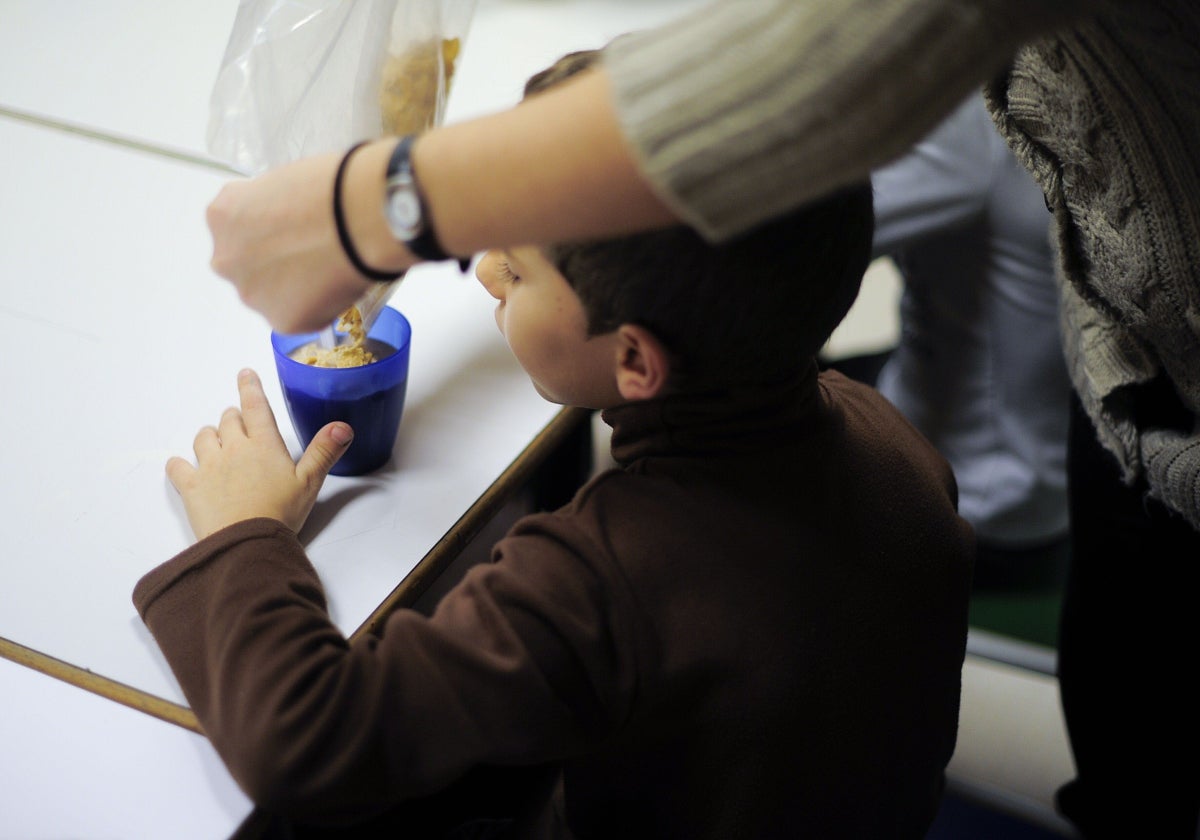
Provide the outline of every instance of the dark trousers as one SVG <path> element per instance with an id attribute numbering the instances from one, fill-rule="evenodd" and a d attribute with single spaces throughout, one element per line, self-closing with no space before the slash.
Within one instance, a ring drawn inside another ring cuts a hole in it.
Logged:
<path id="1" fill-rule="evenodd" d="M 1200 535 L 1184 520 L 1147 496 L 1144 481 L 1129 487 L 1122 482 L 1115 459 L 1097 442 L 1095 430 L 1076 399 L 1073 403 L 1068 460 L 1073 545 L 1060 621 L 1059 674 L 1063 709 L 1078 777 L 1059 792 L 1059 807 L 1087 838 L 1143 838 L 1196 840 L 1200 805 L 1200 692 L 1195 685 L 1200 674 Z"/>

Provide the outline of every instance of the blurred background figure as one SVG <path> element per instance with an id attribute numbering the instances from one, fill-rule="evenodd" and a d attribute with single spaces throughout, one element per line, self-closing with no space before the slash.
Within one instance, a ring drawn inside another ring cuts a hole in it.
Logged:
<path id="1" fill-rule="evenodd" d="M 1014 157 L 988 114 L 981 95 L 973 95 L 907 154 L 873 173 L 876 213 L 875 254 L 892 256 L 903 278 L 899 344 L 878 370 L 876 385 L 950 460 L 958 480 L 960 513 L 976 528 L 979 543 L 976 588 L 1012 588 L 1060 581 L 1069 556 L 1066 463 L 1070 384 L 1062 352 L 1050 228 L 1051 219 L 1040 188 Z"/>

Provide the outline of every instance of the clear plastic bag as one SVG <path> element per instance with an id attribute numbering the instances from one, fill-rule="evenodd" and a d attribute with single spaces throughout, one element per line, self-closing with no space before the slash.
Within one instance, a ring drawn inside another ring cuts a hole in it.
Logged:
<path id="1" fill-rule="evenodd" d="M 389 134 L 415 133 L 441 123 L 456 62 L 475 10 L 476 0 L 241 0 L 212 95 L 207 139 L 210 153 L 239 171 L 250 175 L 304 156 L 344 149 L 354 141 Z"/>

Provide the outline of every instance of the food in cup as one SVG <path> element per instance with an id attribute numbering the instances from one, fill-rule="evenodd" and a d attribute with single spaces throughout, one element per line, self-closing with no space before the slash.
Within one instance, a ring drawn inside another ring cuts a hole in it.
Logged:
<path id="1" fill-rule="evenodd" d="M 366 337 L 360 336 L 360 351 L 374 356 L 373 362 L 347 367 L 319 366 L 305 363 L 308 346 L 317 343 L 317 335 L 287 335 L 271 333 L 276 365 L 288 415 L 302 445 L 307 446 L 320 429 L 333 420 L 347 422 L 354 431 L 354 440 L 330 472 L 335 475 L 361 475 L 382 467 L 391 457 L 404 407 L 407 384 L 411 328 L 407 320 L 395 309 L 385 306 Z"/>
<path id="2" fill-rule="evenodd" d="M 307 365 L 330 368 L 348 368 L 369 364 L 392 353 L 396 349 L 374 339 L 367 339 L 360 312 L 356 306 L 352 306 L 341 315 L 336 328 L 343 331 L 349 336 L 349 341 L 330 347 L 324 347 L 318 342 L 311 342 L 289 353 L 290 357 Z"/>

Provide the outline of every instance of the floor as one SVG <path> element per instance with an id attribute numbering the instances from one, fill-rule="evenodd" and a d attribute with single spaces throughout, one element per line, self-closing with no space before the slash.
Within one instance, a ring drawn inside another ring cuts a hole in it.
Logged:
<path id="1" fill-rule="evenodd" d="M 1061 840 L 1068 835 L 1045 829 L 982 804 L 951 794 L 946 797 L 941 810 L 931 830 L 926 836 L 926 840 Z"/>

